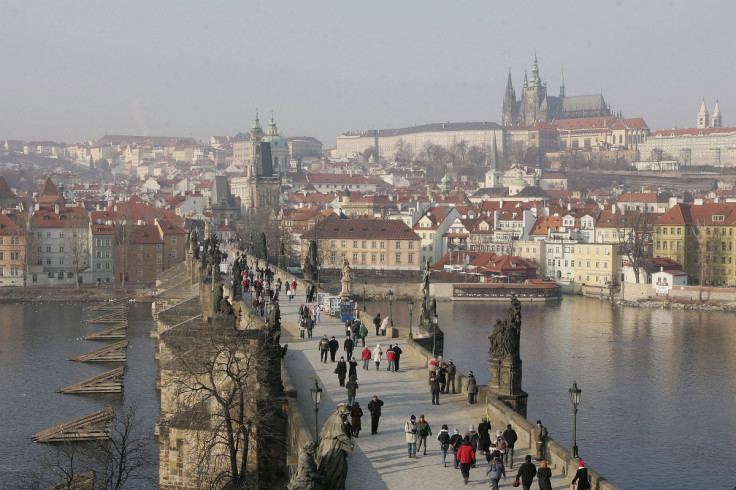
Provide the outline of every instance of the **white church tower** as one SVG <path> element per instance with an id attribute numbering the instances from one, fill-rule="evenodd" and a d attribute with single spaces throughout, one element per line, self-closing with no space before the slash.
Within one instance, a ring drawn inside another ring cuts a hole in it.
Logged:
<path id="1" fill-rule="evenodd" d="M 721 114 L 718 101 L 717 100 L 712 117 L 712 120 L 711 127 L 718 128 L 722 127 L 722 121 Z"/>
<path id="2" fill-rule="evenodd" d="M 700 109 L 697 116 L 697 128 L 705 128 L 709 127 L 709 115 L 704 99 L 703 100 Z"/>

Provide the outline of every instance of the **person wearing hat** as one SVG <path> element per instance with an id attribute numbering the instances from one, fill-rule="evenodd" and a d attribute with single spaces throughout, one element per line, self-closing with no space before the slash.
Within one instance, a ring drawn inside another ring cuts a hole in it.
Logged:
<path id="1" fill-rule="evenodd" d="M 433 434 L 432 433 L 429 423 L 424 419 L 424 414 L 420 414 L 419 421 L 417 425 L 418 433 L 418 440 L 417 451 L 423 447 L 424 447 L 423 454 L 426 455 L 427 443 L 427 437 Z"/>
<path id="2" fill-rule="evenodd" d="M 467 386 L 468 400 L 468 404 L 474 404 L 477 391 L 478 391 L 477 384 L 476 380 L 473 374 L 473 371 L 469 371 L 467 378 Z"/>
<path id="3" fill-rule="evenodd" d="M 588 472 L 584 462 L 580 460 L 578 469 L 571 483 L 574 485 L 577 481 L 577 490 L 589 490 L 591 487 L 590 483 L 588 479 Z"/>
<path id="4" fill-rule="evenodd" d="M 463 437 L 459 434 L 459 430 L 455 427 L 453 434 L 450 438 L 450 446 L 452 450 L 454 459 L 454 468 L 459 470 L 459 460 L 457 457 L 457 451 L 463 441 Z"/>
<path id="5" fill-rule="evenodd" d="M 506 473 L 501 456 L 501 455 L 498 451 L 494 451 L 490 456 L 489 464 L 485 475 L 489 476 L 490 483 L 492 490 L 498 490 L 498 486 L 501 476 L 506 477 Z"/>
<path id="6" fill-rule="evenodd" d="M 517 473 L 516 480 L 520 480 L 523 490 L 531 490 L 531 487 L 534 476 L 538 473 L 536 467 L 532 461 L 531 455 L 526 455 L 525 462 L 521 464 Z"/>
<path id="7" fill-rule="evenodd" d="M 534 429 L 533 435 L 535 444 L 536 453 L 536 457 L 537 461 L 541 461 L 544 457 L 544 445 L 548 435 L 548 431 L 542 424 L 541 420 L 537 420 L 536 426 Z"/>
<path id="8" fill-rule="evenodd" d="M 452 359 L 449 359 L 447 367 L 447 382 L 446 389 L 445 393 L 449 393 L 450 389 L 452 390 L 452 394 L 456 394 L 455 387 L 455 378 L 457 370 L 456 366 L 454 364 Z"/>
<path id="9" fill-rule="evenodd" d="M 511 469 L 513 469 L 513 463 L 514 445 L 518 438 L 516 433 L 511 424 L 507 424 L 507 429 L 502 433 L 503 437 L 506 441 L 507 445 L 507 450 L 505 456 L 505 464 Z"/>
<path id="10" fill-rule="evenodd" d="M 362 428 L 361 421 L 363 414 L 362 408 L 360 407 L 359 402 L 355 401 L 352 406 L 350 414 L 351 416 L 351 424 L 353 432 L 353 437 L 357 438 L 359 437 L 359 433 Z"/>
<path id="11" fill-rule="evenodd" d="M 540 490 L 552 490 L 551 478 L 552 474 L 551 469 L 548 467 L 546 459 L 541 462 L 541 467 L 537 471 L 538 484 Z"/>
<path id="12" fill-rule="evenodd" d="M 412 414 L 409 421 L 406 422 L 405 427 L 405 431 L 406 441 L 408 445 L 408 456 L 411 460 L 411 458 L 417 458 L 416 454 L 417 452 L 418 428 L 416 422 L 416 418 L 414 414 Z"/>

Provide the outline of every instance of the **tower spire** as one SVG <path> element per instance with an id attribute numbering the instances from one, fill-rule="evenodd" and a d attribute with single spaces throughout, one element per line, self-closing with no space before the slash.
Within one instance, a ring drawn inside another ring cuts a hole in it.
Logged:
<path id="1" fill-rule="evenodd" d="M 560 94 L 560 98 L 564 98 L 565 96 L 565 92 L 564 73 L 564 66 L 561 70 L 561 77 Z"/>

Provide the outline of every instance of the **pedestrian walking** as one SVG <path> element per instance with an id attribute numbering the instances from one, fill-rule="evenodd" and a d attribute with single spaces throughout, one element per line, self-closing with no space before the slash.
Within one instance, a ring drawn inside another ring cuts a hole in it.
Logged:
<path id="1" fill-rule="evenodd" d="M 416 458 L 417 448 L 418 433 L 418 429 L 415 415 L 412 414 L 409 421 L 405 422 L 405 435 L 406 441 L 408 445 L 408 458 Z"/>
<path id="2" fill-rule="evenodd" d="M 475 463 L 475 453 L 470 442 L 469 436 L 466 435 L 457 452 L 457 457 L 460 463 L 460 469 L 465 484 L 467 486 L 470 475 L 470 469 Z"/>
<path id="3" fill-rule="evenodd" d="M 502 459 L 499 453 L 494 451 L 491 457 L 486 473 L 487 476 L 489 476 L 490 483 L 492 490 L 498 490 L 498 485 L 502 475 L 505 481 L 506 477 L 506 474 Z"/>
<path id="4" fill-rule="evenodd" d="M 333 335 L 329 342 L 329 347 L 331 362 L 335 362 L 335 359 L 336 353 L 339 348 L 339 343 L 335 338 Z"/>
<path id="5" fill-rule="evenodd" d="M 342 355 L 337 363 L 334 373 L 338 375 L 338 380 L 341 387 L 345 387 L 345 380 L 347 373 L 347 365 Z"/>
<path id="6" fill-rule="evenodd" d="M 395 359 L 395 354 L 393 350 L 393 348 L 391 344 L 389 344 L 389 348 L 387 349 L 386 356 L 388 363 L 387 371 L 392 371 L 394 367 Z"/>
<path id="7" fill-rule="evenodd" d="M 459 434 L 459 430 L 456 428 L 454 428 L 453 434 L 450 438 L 450 446 L 453 453 L 454 469 L 459 469 L 459 460 L 457 457 L 457 452 L 459 448 L 463 441 L 463 436 Z"/>
<path id="8" fill-rule="evenodd" d="M 371 415 L 371 434 L 373 435 L 377 434 L 377 431 L 381 414 L 382 407 L 384 404 L 383 400 L 378 399 L 376 395 L 374 395 L 371 400 L 368 404 L 368 409 Z"/>
<path id="9" fill-rule="evenodd" d="M 373 322 L 375 328 L 375 332 L 376 336 L 380 336 L 380 330 L 381 321 L 380 312 L 374 317 Z"/>
<path id="10" fill-rule="evenodd" d="M 360 337 L 362 342 L 362 346 L 365 347 L 365 340 L 368 334 L 368 328 L 361 321 L 360 332 Z"/>
<path id="11" fill-rule="evenodd" d="M 513 469 L 513 464 L 514 446 L 518 438 L 518 437 L 511 424 L 507 424 L 507 429 L 503 432 L 503 436 L 507 444 L 507 448 L 505 456 L 505 464 L 511 469 Z"/>
<path id="12" fill-rule="evenodd" d="M 312 318 L 308 318 L 305 320 L 305 324 L 307 332 L 308 338 L 312 338 L 312 335 L 315 324 L 313 319 Z"/>
<path id="13" fill-rule="evenodd" d="M 518 481 L 520 480 L 523 490 L 531 490 L 533 479 L 537 472 L 536 466 L 532 463 L 531 459 L 531 455 L 526 455 L 525 462 L 521 464 L 517 473 L 516 480 Z"/>
<path id="14" fill-rule="evenodd" d="M 321 321 L 322 306 L 318 304 L 318 305 L 315 306 L 315 323 L 320 325 Z"/>
<path id="15" fill-rule="evenodd" d="M 369 369 L 369 363 L 371 359 L 371 352 L 369 348 L 365 347 L 362 352 L 363 367 L 364 371 Z"/>
<path id="16" fill-rule="evenodd" d="M 348 402 L 348 406 L 351 407 L 355 403 L 356 395 L 357 390 L 359 387 L 356 376 L 352 375 L 349 379 L 345 385 L 347 392 Z"/>
<path id="17" fill-rule="evenodd" d="M 345 325 L 344 325 L 346 337 L 348 337 L 348 339 L 351 335 L 352 322 L 348 319 L 345 320 Z"/>
<path id="18" fill-rule="evenodd" d="M 380 327 L 380 335 L 382 336 L 386 336 L 386 333 L 390 319 L 390 317 L 387 317 L 382 320 Z"/>
<path id="19" fill-rule="evenodd" d="M 540 490 L 552 490 L 551 478 L 552 474 L 551 469 L 549 468 L 546 460 L 541 461 L 541 467 L 537 471 L 538 485 Z"/>
<path id="20" fill-rule="evenodd" d="M 359 402 L 355 401 L 351 409 L 351 424 L 353 432 L 353 437 L 357 438 L 359 437 L 359 433 L 362 428 L 361 421 L 363 414 L 362 408 L 360 407 Z"/>
<path id="21" fill-rule="evenodd" d="M 438 379 L 436 373 L 432 372 L 429 377 L 429 383 L 432 401 L 432 405 L 439 405 L 439 401 L 440 387 Z"/>
<path id="22" fill-rule="evenodd" d="M 301 338 L 305 338 L 306 330 L 305 320 L 302 318 L 300 318 L 299 321 L 299 328 L 300 336 Z"/>
<path id="23" fill-rule="evenodd" d="M 477 428 L 478 438 L 478 451 L 484 455 L 488 452 L 491 445 L 491 439 L 490 435 L 491 425 L 488 421 L 486 417 L 483 417 Z"/>
<path id="24" fill-rule="evenodd" d="M 329 350 L 330 342 L 325 334 L 318 344 L 318 347 L 320 351 L 321 356 L 321 360 L 323 363 L 327 363 L 327 358 Z"/>
<path id="25" fill-rule="evenodd" d="M 469 428 L 465 435 L 469 440 L 471 444 L 474 455 L 477 450 L 478 446 L 478 439 L 479 437 L 474 425 L 475 424 L 470 424 Z"/>
<path id="26" fill-rule="evenodd" d="M 357 381 L 357 364 L 358 364 L 354 356 L 349 360 L 348 365 L 348 378 L 352 377 L 350 376 L 355 376 L 355 377 Z"/>
<path id="27" fill-rule="evenodd" d="M 583 461 L 580 461 L 578 469 L 571 483 L 573 485 L 577 484 L 576 490 L 589 490 L 591 487 L 588 477 L 588 471 Z"/>
<path id="28" fill-rule="evenodd" d="M 548 431 L 542 424 L 541 420 L 537 420 L 536 426 L 533 433 L 534 440 L 536 452 L 536 457 L 537 461 L 541 461 L 544 457 L 544 445 L 548 435 Z"/>
<path id="29" fill-rule="evenodd" d="M 441 460 L 444 468 L 446 466 L 446 460 L 447 454 L 450 444 L 451 436 L 450 436 L 447 424 L 443 424 L 440 431 L 437 436 L 440 446 L 441 456 Z"/>
<path id="30" fill-rule="evenodd" d="M 394 372 L 399 371 L 400 361 L 401 354 L 403 353 L 402 349 L 400 348 L 398 344 L 395 344 L 393 348 L 394 354 Z"/>
<path id="31" fill-rule="evenodd" d="M 360 320 L 356 317 L 352 323 L 351 326 L 351 338 L 353 342 L 354 347 L 358 347 L 358 341 L 360 337 Z"/>
<path id="32" fill-rule="evenodd" d="M 345 340 L 343 345 L 346 356 L 349 360 L 352 357 L 354 346 L 352 339 L 348 336 Z"/>
<path id="33" fill-rule="evenodd" d="M 468 404 L 474 404 L 476 395 L 478 390 L 477 383 L 472 371 L 469 371 L 467 378 L 467 386 L 468 400 Z"/>
<path id="34" fill-rule="evenodd" d="M 431 426 L 425 421 L 424 414 L 420 414 L 419 418 L 419 422 L 417 423 L 418 433 L 418 441 L 417 452 L 423 448 L 423 454 L 426 455 L 427 445 L 427 437 L 432 435 Z"/>
<path id="35" fill-rule="evenodd" d="M 437 373 L 437 378 L 439 385 L 440 393 L 446 393 L 446 382 L 447 364 L 443 362 L 440 367 Z"/>
<path id="36" fill-rule="evenodd" d="M 447 386 L 446 391 L 448 394 L 451 389 L 453 395 L 456 393 L 455 388 L 455 380 L 457 369 L 451 358 L 448 362 L 447 371 Z"/>
<path id="37" fill-rule="evenodd" d="M 381 359 L 383 352 L 380 347 L 380 344 L 377 344 L 376 348 L 373 351 L 373 360 L 375 364 L 376 370 L 377 371 L 379 370 Z"/>
<path id="38" fill-rule="evenodd" d="M 507 449 L 507 442 L 504 438 L 501 431 L 497 429 L 496 436 L 495 445 L 496 449 L 500 454 L 501 459 L 503 460 L 505 456 Z"/>

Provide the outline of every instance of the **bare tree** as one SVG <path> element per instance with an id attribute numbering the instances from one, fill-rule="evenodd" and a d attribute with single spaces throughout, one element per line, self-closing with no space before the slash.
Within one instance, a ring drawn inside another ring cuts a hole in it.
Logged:
<path id="1" fill-rule="evenodd" d="M 616 230 L 619 245 L 617 254 L 626 256 L 634 272 L 636 283 L 640 283 L 640 273 L 646 259 L 651 257 L 652 246 L 651 246 L 653 227 L 656 217 L 649 211 L 628 210 L 621 215 L 617 215 L 618 219 Z"/>
<path id="2" fill-rule="evenodd" d="M 691 230 L 695 238 L 694 244 L 695 248 L 694 260 L 698 275 L 698 281 L 701 286 L 721 285 L 724 275 L 721 270 L 723 265 L 721 261 L 725 262 L 725 258 L 728 253 L 726 250 L 729 242 L 728 238 L 719 232 L 720 228 L 706 224 L 699 224 L 697 223 L 692 226 Z"/>
<path id="3" fill-rule="evenodd" d="M 188 342 L 179 342 L 173 352 L 173 358 L 169 366 L 173 373 L 169 379 L 178 404 L 177 413 L 191 413 L 191 426 L 197 433 L 196 465 L 198 474 L 203 484 L 211 487 L 235 489 L 248 488 L 255 483 L 256 453 L 259 444 L 272 438 L 275 433 L 273 425 L 277 416 L 268 403 L 264 403 L 270 393 L 268 376 L 273 362 L 280 362 L 280 348 L 276 349 L 270 331 L 254 324 L 243 330 L 235 330 L 231 324 L 215 321 L 197 327 L 197 335 L 187 336 Z M 272 317 L 281 318 L 278 313 Z"/>
<path id="4" fill-rule="evenodd" d="M 131 240 L 134 228 L 134 224 L 131 218 L 122 213 L 118 213 L 113 221 L 115 244 L 115 255 L 119 258 L 115 262 L 115 267 L 121 270 L 115 272 L 119 274 L 121 284 L 124 288 L 127 280 L 129 255 Z"/>
<path id="5" fill-rule="evenodd" d="M 413 152 L 410 145 L 406 143 L 404 139 L 400 138 L 396 143 L 394 147 L 394 158 L 397 162 L 404 163 L 408 163 L 412 161 L 413 156 Z"/>
<path id="6" fill-rule="evenodd" d="M 80 288 L 80 273 L 89 267 L 90 247 L 90 238 L 88 229 L 89 221 L 86 213 L 73 211 L 69 216 L 70 224 L 64 236 L 64 246 L 66 250 L 66 254 L 71 262 L 71 268 L 74 274 L 76 286 Z"/>

